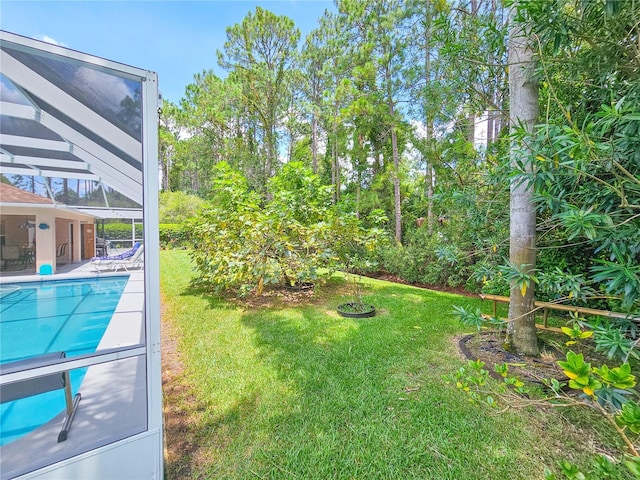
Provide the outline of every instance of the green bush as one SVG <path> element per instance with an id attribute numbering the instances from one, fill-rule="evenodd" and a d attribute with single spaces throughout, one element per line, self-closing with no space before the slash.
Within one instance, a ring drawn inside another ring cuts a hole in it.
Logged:
<path id="1" fill-rule="evenodd" d="M 162 191 L 159 196 L 159 220 L 161 224 L 180 224 L 187 220 L 196 216 L 200 208 L 204 206 L 205 201 L 199 197 L 182 192 Z"/>
<path id="2" fill-rule="evenodd" d="M 191 233 L 194 248 L 192 254 L 198 276 L 193 282 L 219 292 L 227 291 L 242 295 L 252 292 L 260 294 L 266 285 L 280 284 L 297 285 L 314 281 L 321 275 L 330 275 L 336 268 L 361 269 L 369 268 L 381 231 L 374 229 L 365 229 L 355 215 L 340 215 L 331 203 L 331 188 L 322 185 L 316 175 L 300 163 L 290 162 L 269 184 L 271 200 L 266 202 L 255 192 L 250 190 L 244 177 L 224 163 L 217 164 L 211 203 L 193 222 Z"/>
<path id="3" fill-rule="evenodd" d="M 396 244 L 397 245 L 392 245 L 380 252 L 380 263 L 383 269 L 388 272 L 400 276 L 405 280 L 411 282 L 417 281 L 417 277 L 415 274 L 415 267 L 413 259 L 409 253 L 407 248 Z"/>
<path id="4" fill-rule="evenodd" d="M 505 296 L 509 297 L 510 293 L 510 286 L 508 277 L 498 272 L 493 276 L 487 279 L 484 283 L 481 289 L 482 293 Z"/>
<path id="5" fill-rule="evenodd" d="M 130 247 L 132 238 L 132 227 L 131 223 L 105 223 L 104 228 L 106 240 L 110 241 L 113 246 L 119 247 Z M 143 238 L 143 228 L 142 224 L 135 224 L 135 238 L 138 239 Z"/>
<path id="6" fill-rule="evenodd" d="M 164 249 L 168 249 L 183 248 L 189 246 L 189 226 L 183 223 L 177 224 L 159 224 L 159 235 L 160 247 Z"/>
<path id="7" fill-rule="evenodd" d="M 446 237 L 437 234 L 429 235 L 425 229 L 420 229 L 407 239 L 406 245 L 396 245 L 388 247 L 381 254 L 381 265 L 387 271 L 394 274 L 411 283 L 422 283 L 436 285 L 445 285 L 456 287 L 466 284 L 470 275 L 470 267 L 466 259 L 466 253 L 460 250 L 448 242 Z"/>

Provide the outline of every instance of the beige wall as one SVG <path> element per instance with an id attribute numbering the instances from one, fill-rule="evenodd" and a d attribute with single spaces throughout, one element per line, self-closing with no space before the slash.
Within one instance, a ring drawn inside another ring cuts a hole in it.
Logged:
<path id="1" fill-rule="evenodd" d="M 28 220 L 34 221 L 35 216 L 31 215 L 23 216 L 25 215 L 2 215 L 2 220 L 4 224 L 4 237 L 6 245 L 24 245 L 28 244 L 29 236 L 28 229 L 22 229 L 18 226 Z"/>

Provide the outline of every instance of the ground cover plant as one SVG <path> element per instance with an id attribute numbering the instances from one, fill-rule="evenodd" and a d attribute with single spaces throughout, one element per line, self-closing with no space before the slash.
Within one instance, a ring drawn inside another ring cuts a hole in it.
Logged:
<path id="1" fill-rule="evenodd" d="M 568 459 L 586 472 L 597 472 L 597 456 L 617 447 L 615 437 L 601 437 L 598 429 L 583 431 L 551 408 L 504 412 L 500 415 L 470 403 L 464 393 L 442 380 L 467 362 L 458 355 L 455 338 L 466 330 L 451 313 L 455 304 L 481 305 L 473 299 L 365 278 L 364 300 L 377 306 L 377 317 L 360 320 L 339 317 L 334 308 L 344 300 L 345 282 L 339 275 L 299 301 L 261 296 L 261 304 L 240 303 L 213 296 L 190 287 L 192 268 L 187 251 L 165 251 L 161 253 L 164 344 L 164 378 L 167 457 L 166 478 L 323 478 L 520 479 L 543 478 L 545 467 L 560 473 L 558 462 Z M 623 469 L 614 468 L 609 478 L 626 478 Z"/>

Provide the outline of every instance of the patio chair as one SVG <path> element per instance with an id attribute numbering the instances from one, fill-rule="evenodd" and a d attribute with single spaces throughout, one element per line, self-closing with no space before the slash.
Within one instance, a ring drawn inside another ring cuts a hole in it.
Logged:
<path id="1" fill-rule="evenodd" d="M 99 273 L 103 271 L 117 271 L 120 269 L 127 271 L 130 269 L 141 268 L 144 264 L 144 245 L 141 245 L 138 241 L 131 250 L 118 255 L 95 257 L 91 259 L 92 264 L 95 270 Z"/>
<path id="2" fill-rule="evenodd" d="M 58 245 L 56 251 L 56 263 L 59 265 L 63 265 L 67 263 L 67 258 L 65 258 L 66 249 L 68 244 L 67 242 Z"/>
<path id="3" fill-rule="evenodd" d="M 1 265 L 2 269 L 6 268 L 12 265 L 16 265 L 22 262 L 20 251 L 20 247 L 17 245 L 2 245 L 0 248 L 0 253 Z"/>
<path id="4" fill-rule="evenodd" d="M 58 443 L 66 441 L 81 398 L 81 392 L 72 397 L 72 387 L 69 370 L 64 371 L 37 377 L 22 379 L 12 383 L 6 384 L 0 390 L 0 404 L 22 399 L 48 392 L 63 389 L 64 393 L 67 415 L 62 429 L 57 438 Z M 35 368 L 41 366 L 47 366 L 56 361 L 66 358 L 66 352 L 60 352 L 46 353 L 39 356 L 2 364 L 0 368 L 0 373 L 11 373 L 28 368 Z"/>

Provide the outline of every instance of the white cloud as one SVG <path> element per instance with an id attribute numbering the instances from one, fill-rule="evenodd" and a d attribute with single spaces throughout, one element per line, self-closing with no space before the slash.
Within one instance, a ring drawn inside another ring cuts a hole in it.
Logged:
<path id="1" fill-rule="evenodd" d="M 55 45 L 66 47 L 67 47 L 67 45 L 52 38 L 47 35 L 42 35 L 40 39 L 45 42 L 48 43 Z"/>
<path id="2" fill-rule="evenodd" d="M 3 75 L 0 75 L 0 98 L 10 103 L 14 103 L 22 105 L 31 105 L 28 101 L 24 96 L 13 84 L 10 80 Z"/>
<path id="3" fill-rule="evenodd" d="M 79 67 L 76 71 L 75 76 L 76 80 L 83 85 L 85 89 L 93 91 L 93 98 L 95 103 L 106 102 L 106 108 L 118 108 L 122 100 L 128 96 L 133 98 L 134 93 L 128 86 L 125 79 L 86 67 Z"/>

